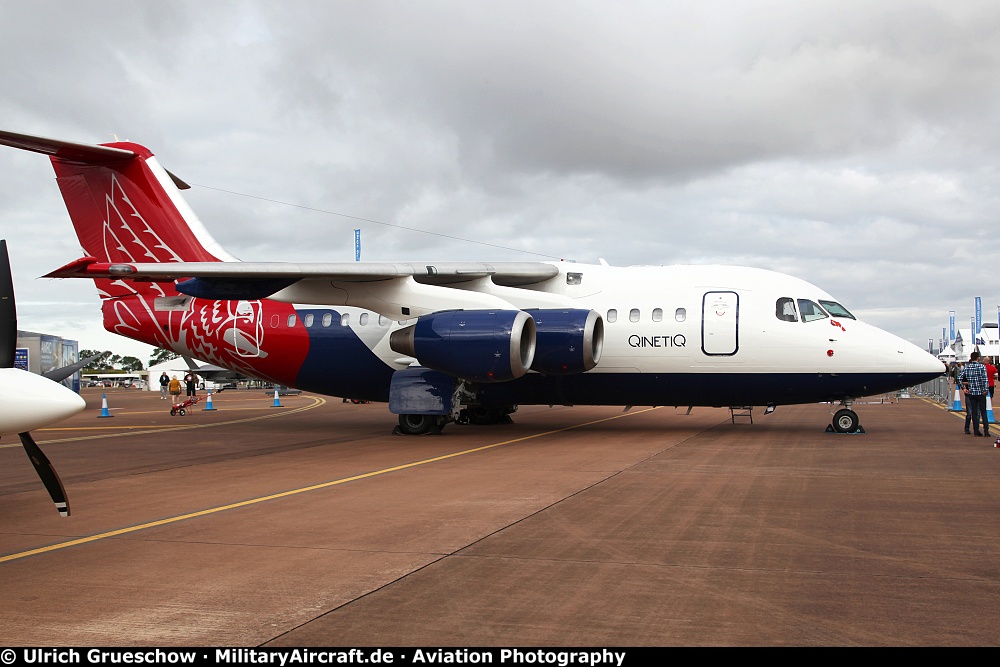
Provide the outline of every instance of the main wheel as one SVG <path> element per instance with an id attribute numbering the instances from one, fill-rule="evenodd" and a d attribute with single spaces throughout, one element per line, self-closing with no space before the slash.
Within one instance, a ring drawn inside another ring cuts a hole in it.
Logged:
<path id="1" fill-rule="evenodd" d="M 859 424 L 859 420 L 858 416 L 854 411 L 847 409 L 841 409 L 835 413 L 833 420 L 833 426 L 835 430 L 840 433 L 851 433 L 857 431 Z"/>
<path id="2" fill-rule="evenodd" d="M 181 408 L 179 411 L 179 415 L 184 416 L 186 415 L 186 412 L 184 408 Z"/>
<path id="3" fill-rule="evenodd" d="M 410 435 L 420 435 L 428 432 L 435 423 L 435 416 L 429 415 L 399 414 L 399 429 L 403 434 Z"/>
<path id="4" fill-rule="evenodd" d="M 503 417 L 505 413 L 502 408 L 488 408 L 480 406 L 470 406 L 467 411 L 469 422 L 474 425 L 487 425 L 496 424 Z"/>
<path id="5" fill-rule="evenodd" d="M 173 409 L 173 407 L 170 411 L 170 415 L 172 416 L 176 416 L 176 409 Z"/>

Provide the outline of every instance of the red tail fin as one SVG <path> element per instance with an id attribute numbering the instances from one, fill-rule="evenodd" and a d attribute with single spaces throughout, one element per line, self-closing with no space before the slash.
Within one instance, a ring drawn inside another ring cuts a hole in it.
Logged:
<path id="1" fill-rule="evenodd" d="M 177 186 L 188 187 L 167 172 L 146 147 L 128 142 L 90 145 L 0 131 L 0 144 L 49 155 L 57 177 L 57 182 L 84 252 L 102 261 L 122 262 L 235 261 L 211 236 L 182 197 Z M 144 295 L 152 297 L 177 295 L 172 283 L 137 283 L 128 285 L 121 281 L 97 279 L 95 283 L 103 300 Z"/>
<path id="2" fill-rule="evenodd" d="M 81 244 L 86 253 L 102 261 L 125 262 L 226 261 L 234 260 L 211 236 L 181 196 L 177 184 L 185 185 L 167 173 L 147 148 L 129 141 L 94 146 L 0 131 L 0 143 L 49 155 L 66 205 Z"/>
<path id="3" fill-rule="evenodd" d="M 151 152 L 141 145 L 125 142 L 94 146 L 0 131 L 0 144 L 49 155 L 64 199 L 84 252 L 102 262 L 116 263 L 236 261 L 209 234 L 179 193 L 178 180 L 161 167 Z M 291 383 L 308 349 L 308 335 L 302 324 L 281 328 L 287 345 L 275 344 L 270 353 L 261 348 L 266 320 L 272 329 L 295 314 L 292 305 L 267 301 L 203 300 L 177 294 L 173 282 L 153 283 L 124 278 L 95 280 L 102 297 L 105 329 L 128 337 L 259 376 Z"/>
<path id="4" fill-rule="evenodd" d="M 174 182 L 148 149 L 140 145 L 122 142 L 105 146 L 130 152 L 131 156 L 121 160 L 104 156 L 81 160 L 53 155 L 51 159 L 64 200 L 82 246 L 87 253 L 103 261 L 122 262 L 220 261 L 231 259 L 211 237 L 183 199 Z"/>

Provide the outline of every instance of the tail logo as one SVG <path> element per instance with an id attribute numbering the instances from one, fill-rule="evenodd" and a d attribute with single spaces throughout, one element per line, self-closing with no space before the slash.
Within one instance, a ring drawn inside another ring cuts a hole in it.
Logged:
<path id="1" fill-rule="evenodd" d="M 228 302 L 232 327 L 223 334 L 224 340 L 231 345 L 239 356 L 243 357 L 266 358 L 268 353 L 261 349 L 264 334 L 262 304 L 258 301 L 248 301 Z M 235 313 L 232 308 L 234 303 L 236 304 Z"/>
<path id="2" fill-rule="evenodd" d="M 181 258 L 153 229 L 139 212 L 121 186 L 116 174 L 112 174 L 110 192 L 106 197 L 106 214 L 103 230 L 103 241 L 107 261 L 112 262 L 120 261 L 135 262 L 181 262 Z M 139 228 L 138 234 L 132 225 Z"/>

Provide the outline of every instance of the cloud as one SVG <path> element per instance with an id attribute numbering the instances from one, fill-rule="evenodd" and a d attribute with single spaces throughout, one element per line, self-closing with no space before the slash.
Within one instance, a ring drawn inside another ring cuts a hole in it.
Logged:
<path id="1" fill-rule="evenodd" d="M 32 3 L 0 1 L 0 85 L 5 129 L 83 141 L 108 141 L 114 134 L 150 145 L 165 166 L 196 186 L 187 196 L 214 237 L 244 260 L 352 260 L 354 227 L 363 228 L 364 259 L 531 259 L 541 255 L 624 264 L 691 262 L 741 263 L 788 272 L 820 285 L 853 309 L 877 313 L 880 325 L 921 343 L 979 290 L 990 300 L 987 268 L 1000 192 L 997 169 L 1000 62 L 1000 10 L 991 2 L 848 2 L 632 3 L 627 11 L 607 3 L 311 2 Z M 92 289 L 68 282 L 34 281 L 34 277 L 76 257 L 78 249 L 44 157 L 0 149 L 0 229 L 12 242 L 18 290 L 37 302 L 81 300 L 99 317 Z"/>

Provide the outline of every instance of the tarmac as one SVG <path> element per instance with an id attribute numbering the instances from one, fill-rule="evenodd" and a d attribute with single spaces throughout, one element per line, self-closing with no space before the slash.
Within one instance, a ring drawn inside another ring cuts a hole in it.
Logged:
<path id="1" fill-rule="evenodd" d="M 32 432 L 63 478 L 73 516 L 60 518 L 14 437 L 0 439 L 0 643 L 10 646 L 366 646 L 995 645 L 1000 642 L 1000 452 L 991 439 L 963 435 L 960 418 L 921 398 L 855 406 L 866 434 L 844 435 L 823 432 L 835 405 L 787 406 L 732 423 L 728 409 L 688 408 L 522 407 L 508 426 L 448 426 L 440 436 L 392 436 L 395 419 L 382 404 L 356 405 L 309 394 L 282 397 L 279 409 L 264 392 L 228 391 L 214 396 L 215 412 L 193 405 L 186 416 L 169 417 L 169 403 L 148 391 L 84 389 L 89 409 L 60 425 Z M 100 419 L 101 393 L 106 393 L 113 419 Z"/>

